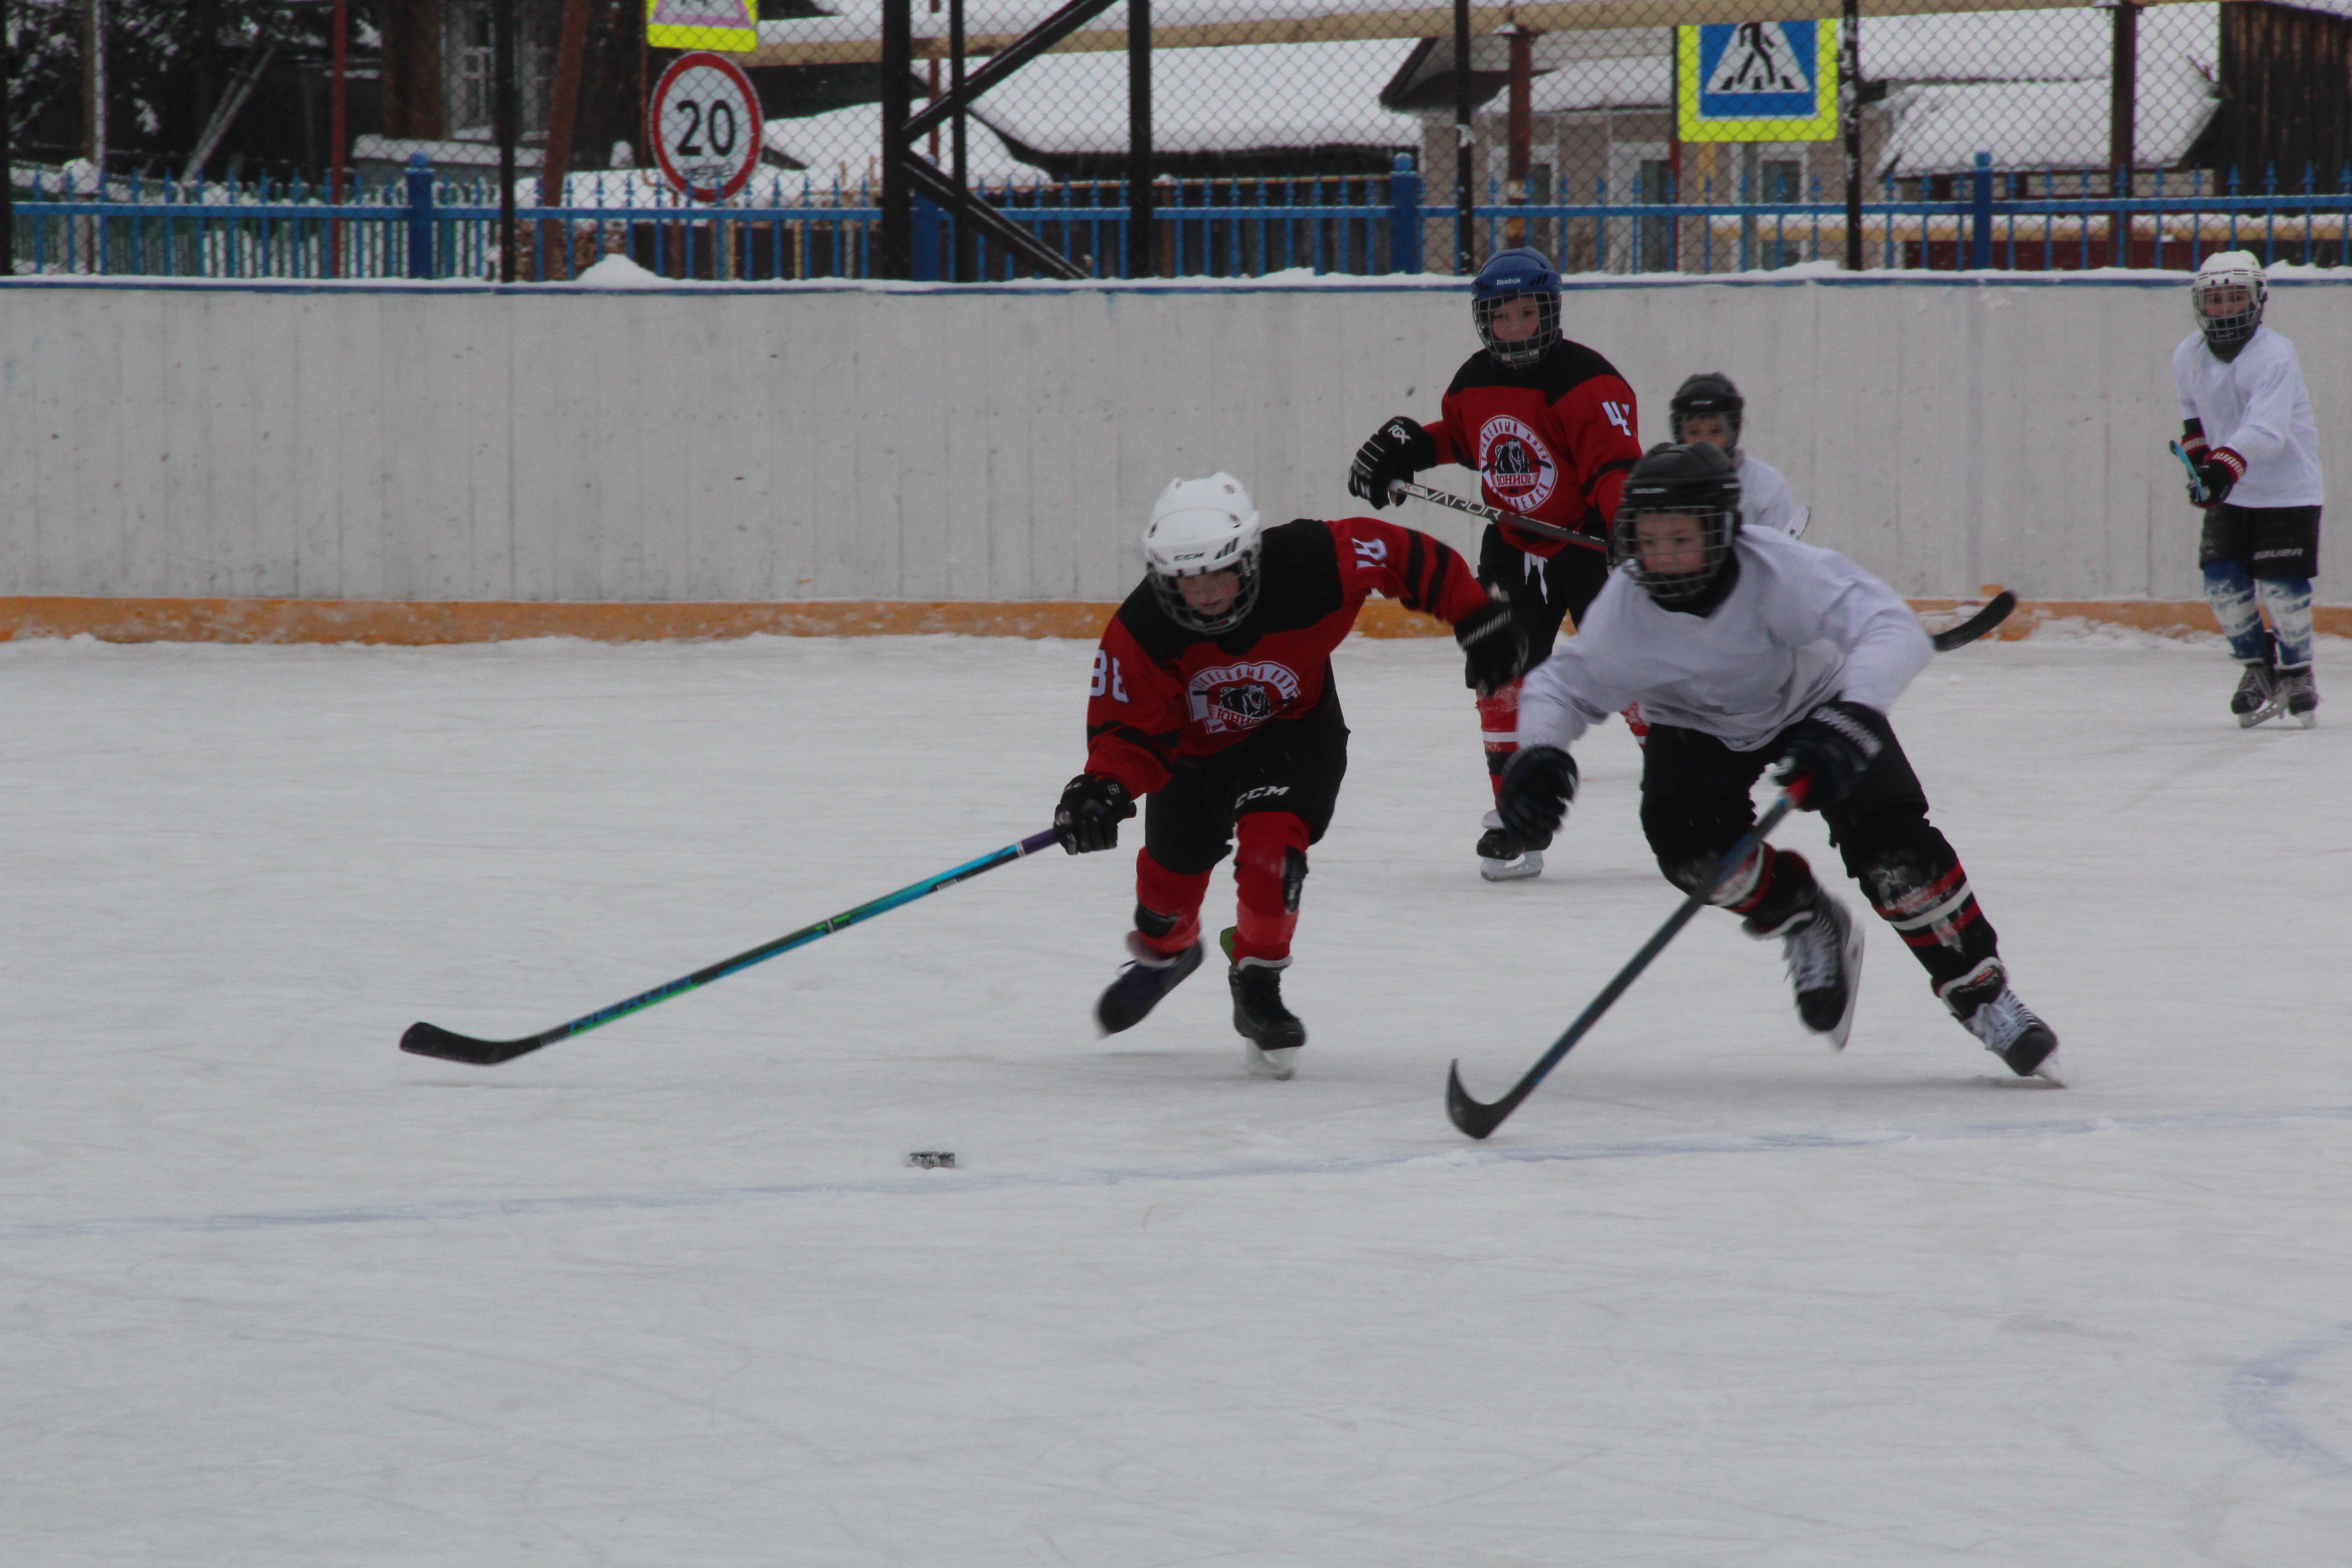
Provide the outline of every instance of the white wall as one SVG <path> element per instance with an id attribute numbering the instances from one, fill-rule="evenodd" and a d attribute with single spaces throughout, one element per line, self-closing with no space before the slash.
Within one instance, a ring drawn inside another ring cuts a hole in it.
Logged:
<path id="1" fill-rule="evenodd" d="M 1355 511 L 1342 480 L 1355 446 L 1391 413 L 1434 417 L 1439 394 L 1474 342 L 1462 289 L 1428 283 L 1162 287 L 656 289 L 154 286 L 0 283 L 0 594 L 408 599 L 643 600 L 1117 598 L 1133 583 L 1139 526 L 1169 478 L 1224 468 L 1245 479 L 1269 519 Z M 1666 395 L 1691 370 L 1727 370 L 1750 396 L 1748 445 L 1785 470 L 1816 517 L 1811 539 L 1848 551 L 1912 595 L 1952 595 L 2000 580 L 2031 598 L 2196 597 L 2195 522 L 2163 442 L 2177 430 L 2167 356 L 2189 325 L 2182 281 L 2151 275 L 1943 281 L 1864 277 L 1726 282 L 1604 279 L 1570 288 L 1567 328 L 1618 363 L 1643 400 L 1644 437 L 1664 438 Z M 2280 283 L 2269 319 L 2299 344 L 2329 458 L 2352 462 L 2352 280 Z M 1412 505 L 1408 520 L 1465 544 L 1468 520 Z"/>

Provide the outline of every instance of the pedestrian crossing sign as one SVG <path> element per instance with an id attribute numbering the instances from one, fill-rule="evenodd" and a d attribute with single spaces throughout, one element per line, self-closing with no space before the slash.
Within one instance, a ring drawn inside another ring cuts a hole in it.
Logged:
<path id="1" fill-rule="evenodd" d="M 1825 141 L 1839 135 L 1838 22 L 1827 19 L 1693 25 L 1677 27 L 1677 131 L 1682 141 L 1706 142 Z"/>

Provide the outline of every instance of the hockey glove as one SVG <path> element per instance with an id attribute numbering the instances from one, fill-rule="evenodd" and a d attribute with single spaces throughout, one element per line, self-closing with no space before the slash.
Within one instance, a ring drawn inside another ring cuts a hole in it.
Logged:
<path id="1" fill-rule="evenodd" d="M 1785 733 L 1786 752 L 1774 781 L 1799 793 L 1799 808 L 1815 812 L 1845 801 L 1894 742 L 1886 716 L 1867 706 L 1840 700 L 1821 704 Z"/>
<path id="2" fill-rule="evenodd" d="M 1492 589 L 1489 602 L 1454 624 L 1454 635 L 1466 658 L 1465 683 L 1482 697 L 1489 697 L 1525 672 L 1528 656 L 1526 634 L 1513 618 L 1507 595 Z"/>
<path id="3" fill-rule="evenodd" d="M 1135 816 L 1136 806 L 1126 786 L 1116 779 L 1097 773 L 1080 773 L 1066 784 L 1053 820 L 1057 841 L 1069 855 L 1115 848 L 1118 841 L 1118 824 Z"/>
<path id="4" fill-rule="evenodd" d="M 2193 488 L 2189 497 L 2196 504 L 2210 509 L 2221 505 L 2233 487 L 2244 476 L 2245 459 L 2230 447 L 2215 447 L 2194 459 L 2198 485 L 2204 492 L 2201 500 Z"/>
<path id="5" fill-rule="evenodd" d="M 1538 745 L 1516 752 L 1505 772 L 1496 808 L 1513 839 L 1528 849 L 1547 849 L 1564 820 L 1578 786 L 1578 767 L 1568 752 L 1555 746 Z"/>
<path id="6" fill-rule="evenodd" d="M 1409 417 L 1398 416 L 1387 422 L 1361 446 L 1351 465 L 1348 483 L 1349 493 L 1369 501 L 1377 510 L 1391 501 L 1390 486 L 1398 480 L 1411 480 L 1418 471 L 1436 463 L 1435 444 L 1422 426 Z"/>

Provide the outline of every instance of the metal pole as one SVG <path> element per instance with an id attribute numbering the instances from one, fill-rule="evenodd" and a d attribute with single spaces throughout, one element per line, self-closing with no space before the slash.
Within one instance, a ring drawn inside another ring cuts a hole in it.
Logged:
<path id="1" fill-rule="evenodd" d="M 98 192 L 103 195 L 105 164 L 108 156 L 106 114 L 107 81 L 103 0 L 84 0 L 84 62 L 85 154 L 95 168 Z"/>
<path id="2" fill-rule="evenodd" d="M 335 0 L 332 16 L 329 175 L 331 204 L 341 205 L 343 199 L 347 145 L 347 78 L 349 27 L 349 0 Z M 328 269 L 330 278 L 341 277 L 340 243 L 342 230 L 340 218 L 330 223 Z"/>
<path id="3" fill-rule="evenodd" d="M 977 281 L 977 228 L 964 213 L 955 214 L 953 275 L 958 282 Z M 949 0 L 950 46 L 950 92 L 960 94 L 963 87 L 967 49 L 965 29 L 964 0 Z M 951 174 L 958 189 L 970 195 L 966 111 L 959 106 L 950 120 Z"/>
<path id="4" fill-rule="evenodd" d="M 516 0 L 493 0 L 492 78 L 493 133 L 497 143 L 499 186 L 498 237 L 499 250 L 498 279 L 504 284 L 516 281 L 516 210 L 515 193 L 518 126 L 516 79 Z"/>
<path id="5" fill-rule="evenodd" d="M 1150 0 L 1128 0 L 1129 31 L 1129 149 L 1128 164 L 1129 206 L 1128 277 L 1139 279 L 1156 275 L 1154 244 L 1156 223 L 1152 169 L 1151 29 Z"/>
<path id="6" fill-rule="evenodd" d="M 1532 34 L 1523 26 L 1514 25 L 1508 41 L 1507 151 L 1506 200 L 1512 206 L 1525 205 L 1531 155 Z M 1527 226 L 1524 217 L 1513 217 L 1506 223 L 1505 244 L 1514 247 L 1526 244 Z"/>
<path id="7" fill-rule="evenodd" d="M 1843 0 L 1840 34 L 1840 104 L 1843 135 L 1846 221 L 1844 268 L 1859 271 L 1864 266 L 1862 140 L 1860 111 L 1859 0 Z"/>
<path id="8" fill-rule="evenodd" d="M 568 206 L 568 183 L 580 102 L 591 0 L 566 0 L 561 26 L 547 137 L 543 149 L 539 205 Z M 541 250 L 553 241 L 561 256 L 554 275 L 568 279 L 572 276 L 572 249 L 569 226 L 562 224 L 534 225 Z"/>
<path id="9" fill-rule="evenodd" d="M 2136 153 L 2137 27 L 2139 7 L 2130 0 L 2118 0 L 2112 7 L 2110 138 L 2109 166 L 2116 179 L 2115 195 L 2129 197 L 2133 191 L 2133 167 Z M 2118 249 L 2113 265 L 2130 266 L 2123 248 L 2128 238 L 2128 217 L 2118 218 Z"/>
<path id="10" fill-rule="evenodd" d="M 902 163 L 908 154 L 907 127 L 911 111 L 912 0 L 882 0 L 881 163 L 881 227 L 876 269 L 878 276 L 898 279 L 912 277 L 912 224 L 911 190 Z"/>
<path id="11" fill-rule="evenodd" d="M 0 277 L 14 276 L 13 158 L 11 127 L 13 114 L 10 89 L 15 79 L 15 61 L 9 28 L 9 0 L 0 0 Z"/>
<path id="12" fill-rule="evenodd" d="M 1455 74 L 1456 185 L 1455 275 L 1467 275 L 1475 271 L 1474 204 L 1473 175 L 1474 163 L 1473 97 L 1471 75 L 1470 0 L 1454 0 L 1454 46 Z"/>

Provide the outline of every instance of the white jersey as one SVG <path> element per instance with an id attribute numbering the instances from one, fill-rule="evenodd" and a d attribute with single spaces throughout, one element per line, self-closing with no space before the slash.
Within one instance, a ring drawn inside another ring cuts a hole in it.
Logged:
<path id="1" fill-rule="evenodd" d="M 1637 700 L 1648 722 L 1692 729 L 1716 736 L 1735 751 L 1755 751 L 1822 701 L 1843 699 L 1885 712 L 1932 656 L 1932 646 L 1913 612 L 1891 588 L 1842 555 L 1770 531 L 1741 531 L 1735 543 L 1739 579 L 1723 602 L 1706 616 L 1664 609 L 1624 570 L 1612 573 L 1570 639 L 1526 679 L 1519 703 L 1520 744 L 1569 746 L 1589 728 Z"/>
<path id="2" fill-rule="evenodd" d="M 2182 418 L 2200 420 L 2209 447 L 2230 448 L 2246 460 L 2246 472 L 2227 497 L 2231 505 L 2260 508 L 2318 505 L 2325 501 L 2315 420 L 2294 347 L 2284 335 L 2260 326 L 2235 359 L 2224 363 L 2209 350 L 2201 334 L 2192 333 L 2173 351 L 2172 368 Z"/>
<path id="3" fill-rule="evenodd" d="M 1743 527 L 1770 530 L 1795 538 L 1801 537 L 1809 519 L 1809 510 L 1797 507 L 1786 479 L 1777 469 L 1742 450 L 1735 453 L 1736 468 L 1742 486 L 1741 505 Z"/>

